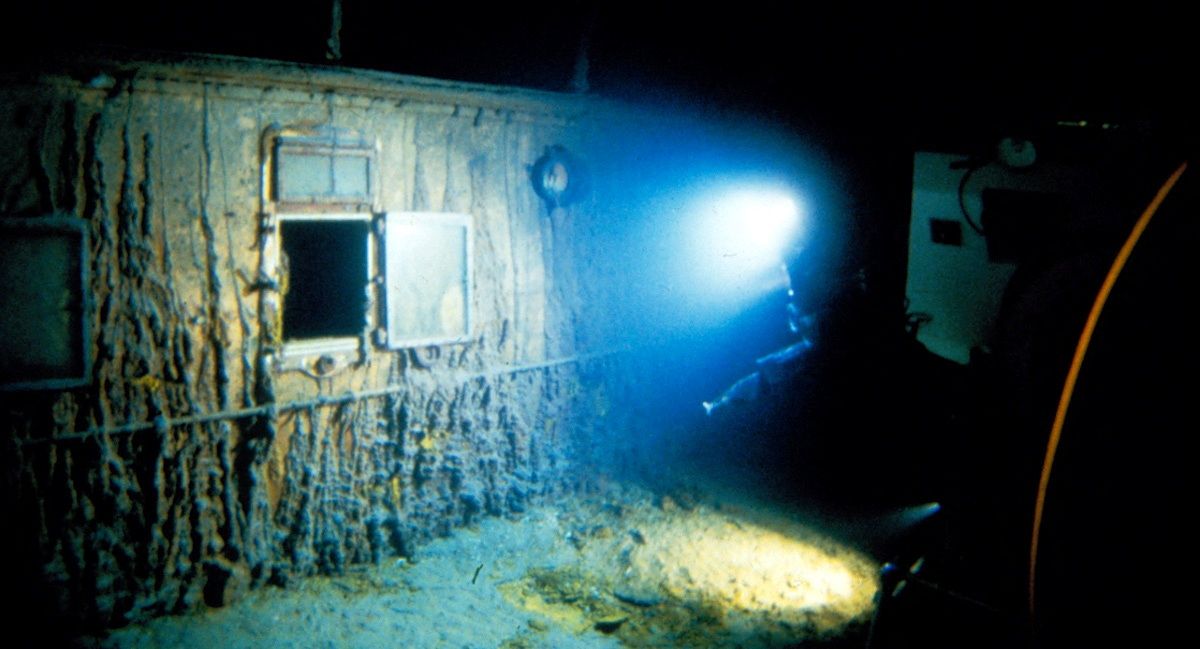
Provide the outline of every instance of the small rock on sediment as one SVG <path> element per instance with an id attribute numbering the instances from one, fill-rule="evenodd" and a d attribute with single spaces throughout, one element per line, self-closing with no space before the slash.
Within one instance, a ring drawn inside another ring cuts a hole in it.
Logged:
<path id="1" fill-rule="evenodd" d="M 662 596 L 658 589 L 652 586 L 644 584 L 629 583 L 616 586 L 613 590 L 613 595 L 619 600 L 640 607 L 649 607 L 654 606 L 662 602 Z"/>
<path id="2" fill-rule="evenodd" d="M 596 621 L 593 627 L 598 631 L 608 634 L 613 633 L 619 629 L 621 625 L 625 623 L 628 619 L 627 617 L 621 617 L 617 618 L 608 618 Z"/>

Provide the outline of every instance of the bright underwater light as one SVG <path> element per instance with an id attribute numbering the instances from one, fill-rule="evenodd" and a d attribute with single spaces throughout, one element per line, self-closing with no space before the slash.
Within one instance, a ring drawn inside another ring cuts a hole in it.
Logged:
<path id="1" fill-rule="evenodd" d="M 730 192 L 716 199 L 713 206 L 714 218 L 710 232 L 717 249 L 724 258 L 741 257 L 768 266 L 779 263 L 786 247 L 794 234 L 799 222 L 800 210 L 794 198 L 778 191 L 746 189 Z"/>
<path id="2" fill-rule="evenodd" d="M 707 286 L 747 298 L 754 298 L 786 285 L 787 277 L 780 269 L 789 251 L 803 239 L 806 213 L 802 203 L 791 193 L 779 187 L 748 184 L 721 187 L 697 194 L 691 230 L 693 237 L 693 265 L 705 274 Z"/>

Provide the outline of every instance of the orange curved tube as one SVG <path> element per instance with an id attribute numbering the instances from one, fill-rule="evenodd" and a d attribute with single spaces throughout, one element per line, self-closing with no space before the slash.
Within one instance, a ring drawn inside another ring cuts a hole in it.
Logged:
<path id="1" fill-rule="evenodd" d="M 1030 551 L 1028 589 L 1029 612 L 1032 618 L 1035 608 L 1036 572 L 1040 530 L 1045 510 L 1045 500 L 1055 456 L 1061 437 L 1067 413 L 1080 371 L 1099 318 L 1113 287 L 1141 236 L 1160 206 L 1187 168 L 1187 163 L 1183 162 L 1165 182 L 1139 218 L 1117 255 L 1096 296 L 1078 341 L 1072 361 L 1066 377 L 1049 437 L 1036 497 Z"/>

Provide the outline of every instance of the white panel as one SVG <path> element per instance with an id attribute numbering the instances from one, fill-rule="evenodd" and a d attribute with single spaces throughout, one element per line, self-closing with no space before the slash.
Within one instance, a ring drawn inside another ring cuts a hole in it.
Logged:
<path id="1" fill-rule="evenodd" d="M 907 293 L 910 312 L 929 314 L 933 319 L 919 329 L 918 340 L 934 353 L 960 363 L 968 363 L 972 348 L 989 345 L 1007 285 L 1017 266 L 1011 263 L 1000 263 L 989 260 L 987 240 L 965 221 L 959 202 L 959 186 L 966 169 L 956 168 L 968 156 L 942 153 L 918 152 L 915 156 L 908 260 Z M 1011 170 L 998 163 L 985 164 L 972 174 L 964 188 L 963 203 L 976 225 L 981 224 L 983 210 L 982 191 L 990 188 L 1058 195 L 1067 199 L 1086 218 L 1103 213 L 1105 206 L 1096 200 L 1106 194 L 1077 167 L 1040 162 L 1031 169 Z M 933 241 L 930 222 L 935 219 L 958 223 L 962 233 L 960 246 Z M 1051 232 L 1053 224 L 1045 223 L 1047 246 L 1062 245 Z M 1034 230 L 1030 235 L 1043 236 L 1042 231 Z M 1024 227 L 1044 227 L 1033 224 Z"/>
<path id="2" fill-rule="evenodd" d="M 914 158 L 914 173 L 908 261 L 907 294 L 910 312 L 929 314 L 933 319 L 919 329 L 918 338 L 930 351 L 943 357 L 964 364 L 968 362 L 972 348 L 984 344 L 990 336 L 1005 286 L 1015 269 L 1015 265 L 993 263 L 988 260 L 986 240 L 964 221 L 958 199 L 958 186 L 965 169 L 951 169 L 951 164 L 963 160 L 966 156 L 935 153 L 917 153 Z M 976 172 L 964 197 L 968 210 L 977 224 L 982 210 L 978 187 L 985 185 L 996 186 L 995 170 L 983 169 Z M 931 219 L 942 219 L 960 223 L 962 235 L 961 245 L 948 245 L 931 240 Z"/>

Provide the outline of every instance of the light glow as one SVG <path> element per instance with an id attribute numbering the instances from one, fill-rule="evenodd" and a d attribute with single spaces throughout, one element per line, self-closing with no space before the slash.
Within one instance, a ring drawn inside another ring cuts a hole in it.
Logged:
<path id="1" fill-rule="evenodd" d="M 794 646 L 812 639 L 828 639 L 844 633 L 848 625 L 870 619 L 879 587 L 879 568 L 864 555 L 833 541 L 788 515 L 752 502 L 714 506 L 692 502 L 686 508 L 666 494 L 656 505 L 647 500 L 615 508 L 610 503 L 562 517 L 567 526 L 558 528 L 562 546 L 570 558 L 565 564 L 532 567 L 523 578 L 501 585 L 501 591 L 511 603 L 577 633 L 594 632 L 598 620 L 626 620 L 615 632 L 624 645 L 636 647 L 661 646 L 664 636 L 678 639 L 670 645 L 696 648 Z"/>
<path id="2" fill-rule="evenodd" d="M 781 287 L 781 282 L 786 283 L 786 272 L 781 281 L 779 270 L 789 254 L 804 238 L 805 211 L 801 203 L 790 193 L 780 188 L 750 184 L 698 192 L 696 197 L 692 225 L 693 251 L 692 266 L 704 274 L 706 286 L 721 292 L 753 298 Z"/>
<path id="3" fill-rule="evenodd" d="M 800 211 L 794 199 L 782 193 L 751 190 L 738 190 L 720 197 L 714 202 L 712 232 L 717 249 L 724 258 L 740 256 L 761 260 L 766 264 L 777 264 L 785 248 L 797 228 Z"/>
<path id="4" fill-rule="evenodd" d="M 899 512 L 899 521 L 900 527 L 906 528 L 911 527 L 927 519 L 941 511 L 941 505 L 937 502 L 924 503 L 926 504 L 912 506 L 904 509 Z"/>
<path id="5" fill-rule="evenodd" d="M 869 614 L 878 587 L 875 567 L 851 551 L 819 538 L 798 526 L 782 531 L 722 516 L 692 516 L 665 519 L 646 536 L 646 545 L 633 554 L 630 570 L 655 583 L 672 596 L 683 600 L 712 602 L 721 606 L 729 616 L 773 614 L 781 621 L 799 625 L 815 624 L 828 632 Z"/>

